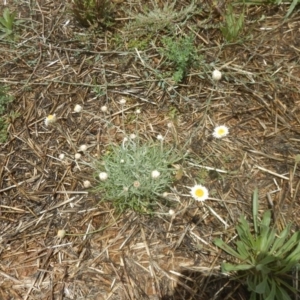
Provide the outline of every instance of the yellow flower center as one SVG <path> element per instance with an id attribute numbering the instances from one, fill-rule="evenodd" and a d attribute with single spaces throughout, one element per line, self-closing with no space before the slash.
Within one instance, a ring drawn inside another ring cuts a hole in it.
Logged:
<path id="1" fill-rule="evenodd" d="M 204 191 L 202 189 L 198 189 L 195 191 L 195 195 L 198 197 L 203 197 L 204 195 Z"/>
<path id="2" fill-rule="evenodd" d="M 218 134 L 221 135 L 225 134 L 225 130 L 222 128 L 221 127 L 218 131 Z"/>

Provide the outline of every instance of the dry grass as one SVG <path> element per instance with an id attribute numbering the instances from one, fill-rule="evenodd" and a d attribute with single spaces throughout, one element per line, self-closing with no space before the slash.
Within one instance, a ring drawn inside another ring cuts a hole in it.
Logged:
<path id="1" fill-rule="evenodd" d="M 9 85 L 16 99 L 10 108 L 21 115 L 9 127 L 8 142 L 0 145 L 0 299 L 11 299 L 248 299 L 245 289 L 220 275 L 219 266 L 225 257 L 211 242 L 221 235 L 228 241 L 233 235 L 234 225 L 241 214 L 251 215 L 251 196 L 255 187 L 259 187 L 261 211 L 272 205 L 276 222 L 280 228 L 292 221 L 295 229 L 299 227 L 299 167 L 295 165 L 295 157 L 299 152 L 300 130 L 300 100 L 299 34 L 300 18 L 296 15 L 283 22 L 287 6 L 251 6 L 247 8 L 243 43 L 226 45 L 218 27 L 221 20 L 222 6 L 213 8 L 199 0 L 196 4 L 204 7 L 202 12 L 179 24 L 177 30 L 195 35 L 195 44 L 201 46 L 206 69 L 192 69 L 182 84 L 175 87 L 166 79 L 167 89 L 161 89 L 154 72 L 163 66 L 154 41 L 145 51 L 126 49 L 126 44 L 117 45 L 116 34 L 126 39 L 125 27 L 129 10 L 140 12 L 141 6 L 130 1 L 116 1 L 116 23 L 110 31 L 97 33 L 79 27 L 71 17 L 63 1 L 36 1 L 30 8 L 27 2 L 8 1 L 8 6 L 18 12 L 18 18 L 23 20 L 15 41 L 0 41 L 1 82 Z M 95 157 L 100 157 L 110 143 L 122 141 L 121 122 L 121 108 L 118 102 L 122 96 L 127 98 L 126 129 L 129 133 L 135 129 L 134 110 L 139 106 L 142 112 L 138 121 L 138 132 L 145 140 L 166 132 L 168 122 L 173 126 L 165 140 L 190 151 L 190 157 L 182 166 L 184 173 L 169 190 L 175 215 L 168 215 L 169 208 L 162 205 L 152 217 L 129 212 L 117 215 L 109 203 L 99 201 L 102 196 L 86 191 L 82 182 L 88 178 L 93 184 L 91 170 L 72 159 L 80 144 L 87 144 L 89 153 Z M 211 198 L 202 205 L 190 198 L 188 187 L 198 182 L 200 177 L 210 191 Z M 222 140 L 211 139 L 212 129 L 219 124 L 226 124 L 230 129 L 230 135 Z M 223 71 L 223 79 L 217 85 L 210 79 L 211 63 Z M 57 126 L 45 127 L 44 117 L 55 112 L 58 118 Z M 79 114 L 73 113 L 74 104 L 81 104 L 85 111 Z M 68 235 L 61 239 L 56 236 L 59 229 L 65 229 Z M 99 85 L 104 93 L 98 97 L 92 89 Z M 186 5 L 186 1 L 176 1 L 179 12 Z M 109 106 L 109 113 L 104 115 L 100 108 L 103 104 Z M 104 118 L 109 119 L 114 126 L 105 126 Z M 63 162 L 57 157 L 62 153 L 67 156 Z M 267 18 L 258 21 L 263 13 Z"/>

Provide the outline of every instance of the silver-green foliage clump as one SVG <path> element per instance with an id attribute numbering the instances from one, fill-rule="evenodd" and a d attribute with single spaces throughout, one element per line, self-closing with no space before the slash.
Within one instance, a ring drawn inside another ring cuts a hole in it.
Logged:
<path id="1" fill-rule="evenodd" d="M 298 293 L 293 287 L 291 277 L 292 271 L 296 271 L 299 266 L 300 254 L 300 232 L 296 232 L 289 238 L 291 227 L 289 224 L 282 232 L 278 233 L 275 227 L 271 225 L 271 211 L 266 211 L 260 221 L 258 218 L 258 193 L 256 189 L 253 198 L 253 215 L 254 233 L 250 228 L 249 224 L 246 220 L 244 216 L 240 217 L 239 223 L 236 228 L 237 232 L 237 240 L 233 248 L 220 239 L 213 241 L 216 245 L 239 261 L 235 263 L 230 263 L 226 262 L 222 264 L 222 272 L 233 272 L 234 278 L 242 281 L 248 288 L 251 293 L 250 300 L 291 300 L 290 293 Z"/>
<path id="2" fill-rule="evenodd" d="M 176 0 L 171 2 L 172 3 L 165 2 L 163 7 L 161 9 L 156 3 L 153 7 L 144 9 L 143 13 L 137 14 L 131 14 L 132 17 L 135 18 L 135 21 L 131 22 L 127 25 L 127 30 L 132 31 L 137 37 L 146 34 L 150 32 L 157 33 L 165 28 L 174 26 L 174 24 L 182 22 L 186 20 L 196 12 L 196 6 L 193 0 L 190 5 L 186 6 L 179 11 L 175 9 Z"/>
<path id="3" fill-rule="evenodd" d="M 125 139 L 121 145 L 112 146 L 109 151 L 102 160 L 96 163 L 94 167 L 96 171 L 95 176 L 99 182 L 97 187 L 97 191 L 101 191 L 103 196 L 103 201 L 107 200 L 112 201 L 117 210 L 122 211 L 129 209 L 145 213 L 153 211 L 161 194 L 167 190 L 173 179 L 173 169 L 172 164 L 181 158 L 174 149 L 164 147 L 163 142 L 159 143 L 149 142 L 142 143 L 135 139 Z M 99 179 L 99 173 L 107 174 L 107 179 Z"/>

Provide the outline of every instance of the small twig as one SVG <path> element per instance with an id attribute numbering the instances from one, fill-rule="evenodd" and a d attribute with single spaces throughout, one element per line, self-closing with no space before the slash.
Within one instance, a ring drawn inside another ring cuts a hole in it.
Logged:
<path id="1" fill-rule="evenodd" d="M 210 206 L 206 205 L 204 206 L 209 209 L 212 214 L 217 217 L 217 219 L 221 221 L 225 226 L 225 230 L 229 225 L 214 211 Z"/>
<path id="2" fill-rule="evenodd" d="M 209 170 L 218 171 L 216 172 L 223 173 L 228 173 L 228 172 L 224 170 L 218 169 L 211 167 L 200 165 L 189 162 L 190 165 L 202 168 Z"/>
<path id="3" fill-rule="evenodd" d="M 264 168 L 256 165 L 255 167 L 261 170 L 273 175 L 281 178 L 287 180 L 289 180 L 289 178 L 285 176 L 279 174 Z"/>
<path id="4" fill-rule="evenodd" d="M 35 176 L 31 178 L 18 183 L 13 185 L 0 190 L 0 193 L 11 189 L 23 184 L 24 183 L 30 183 L 34 181 L 36 180 L 34 179 L 40 178 L 40 175 L 36 175 L 38 176 Z"/>

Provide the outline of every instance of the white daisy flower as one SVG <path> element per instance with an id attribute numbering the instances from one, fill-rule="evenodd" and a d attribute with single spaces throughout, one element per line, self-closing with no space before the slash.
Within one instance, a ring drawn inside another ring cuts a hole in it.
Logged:
<path id="1" fill-rule="evenodd" d="M 215 127 L 213 134 L 214 137 L 217 138 L 222 138 L 228 135 L 229 131 L 228 127 L 224 125 L 219 126 Z"/>
<path id="2" fill-rule="evenodd" d="M 214 70 L 212 73 L 212 79 L 216 81 L 217 81 L 221 80 L 222 76 L 222 73 L 218 70 Z"/>
<path id="3" fill-rule="evenodd" d="M 57 118 L 56 119 L 56 114 L 52 114 L 54 115 L 49 115 L 45 118 L 45 122 L 44 120 L 46 126 L 47 126 L 56 122 Z"/>
<path id="4" fill-rule="evenodd" d="M 74 112 L 79 113 L 81 112 L 83 108 L 82 107 L 81 105 L 77 104 L 76 104 L 74 108 Z"/>
<path id="5" fill-rule="evenodd" d="M 191 192 L 190 192 L 193 198 L 198 201 L 203 201 L 207 200 L 209 195 L 208 190 L 207 188 L 201 185 L 195 185 L 195 186 L 191 188 Z"/>

